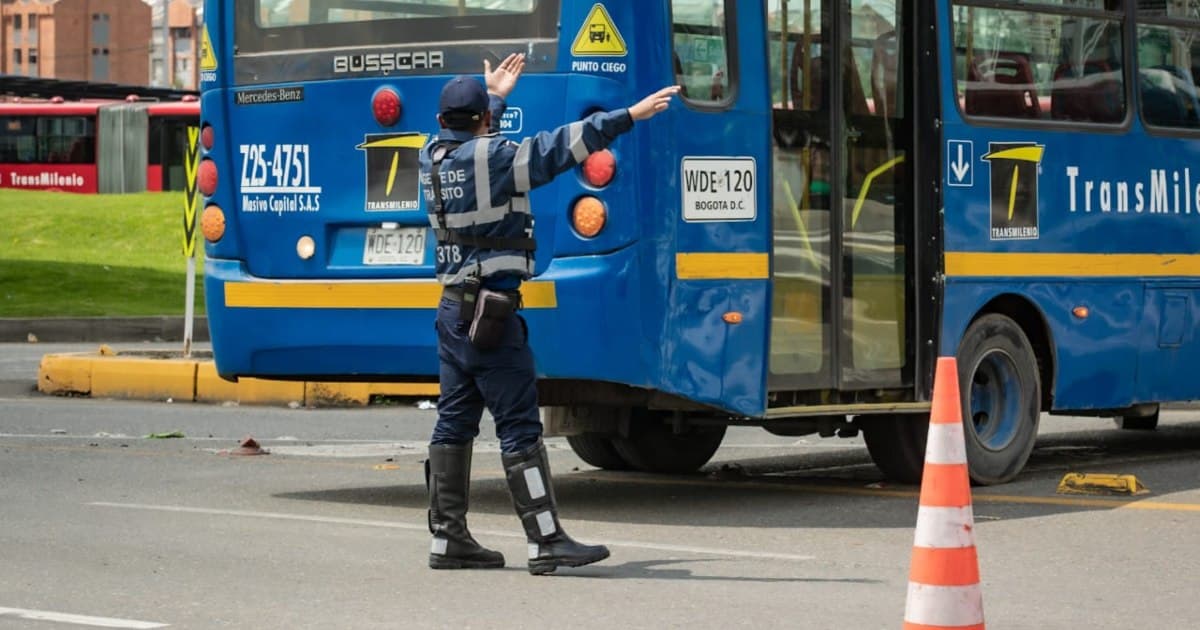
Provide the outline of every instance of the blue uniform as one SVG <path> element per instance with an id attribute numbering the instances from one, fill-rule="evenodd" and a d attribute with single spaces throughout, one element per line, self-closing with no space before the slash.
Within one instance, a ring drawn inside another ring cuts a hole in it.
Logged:
<path id="1" fill-rule="evenodd" d="M 493 94 L 488 104 L 492 115 L 491 134 L 476 137 L 472 132 L 445 129 L 420 152 L 421 182 L 432 226 L 466 237 L 518 240 L 532 238 L 533 220 L 526 193 L 570 169 L 632 128 L 633 122 L 627 110 L 603 112 L 516 143 L 498 135 L 498 123 L 507 105 Z M 511 454 L 533 446 L 541 436 L 536 390 L 536 374 L 525 321 L 519 314 L 509 318 L 500 347 L 485 352 L 474 347 L 467 338 L 468 324 L 460 320 L 460 300 L 451 289 L 442 296 L 435 325 L 438 332 L 441 393 L 432 444 L 465 444 L 475 438 L 484 406 L 493 414 L 503 451 Z M 534 267 L 533 251 L 487 247 L 439 241 L 436 252 L 437 281 L 450 288 L 459 287 L 471 274 L 479 277 L 486 288 L 501 291 L 518 291 L 521 281 L 532 276 Z M 438 172 L 443 214 L 437 217 L 432 175 L 435 155 L 441 156 Z"/>

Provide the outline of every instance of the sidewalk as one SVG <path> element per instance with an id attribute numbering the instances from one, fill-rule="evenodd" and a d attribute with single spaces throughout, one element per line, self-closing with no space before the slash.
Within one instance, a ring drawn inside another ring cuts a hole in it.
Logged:
<path id="1" fill-rule="evenodd" d="M 184 326 L 183 316 L 155 316 L 151 317 L 136 317 L 40 318 L 0 318 L 0 343 L 21 343 L 29 341 L 31 333 L 36 341 L 46 343 L 69 342 L 129 342 L 182 341 Z M 205 342 L 209 340 L 207 318 L 197 316 L 194 320 L 193 342 Z"/>
<path id="2" fill-rule="evenodd" d="M 95 343 L 97 350 L 85 352 L 49 353 L 41 357 L 36 379 L 36 391 L 49 394 L 140 400 L 183 402 L 258 404 L 319 407 L 338 406 L 366 406 L 379 397 L 412 397 L 437 398 L 438 383 L 400 383 L 284 381 L 246 378 L 231 383 L 217 376 L 211 350 L 196 347 L 192 357 L 183 359 L 182 348 L 128 349 L 124 347 L 147 342 L 182 342 L 183 317 L 152 317 L 147 318 L 88 318 L 0 319 L 0 343 Z M 5 378 L 0 395 L 24 394 L 33 388 L 34 380 Z M 207 321 L 199 317 L 195 323 L 194 343 L 208 345 Z"/>

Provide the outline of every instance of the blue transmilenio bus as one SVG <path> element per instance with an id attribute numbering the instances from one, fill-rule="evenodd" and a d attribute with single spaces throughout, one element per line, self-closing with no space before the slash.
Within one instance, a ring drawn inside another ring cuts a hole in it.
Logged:
<path id="1" fill-rule="evenodd" d="M 1032 450 L 1041 411 L 1114 417 L 1126 428 L 1154 428 L 1160 402 L 1200 398 L 1200 384 L 1186 369 L 1200 362 L 1200 167 L 1200 105 L 1194 81 L 1200 66 L 1200 21 L 1177 3 L 1158 0 L 795 0 L 686 0 L 575 2 L 552 0 L 209 0 L 205 12 L 211 48 L 203 74 L 206 294 L 217 367 L 222 376 L 431 380 L 436 376 L 434 248 L 417 178 L 416 152 L 434 132 L 438 91 L 450 75 L 481 72 L 482 60 L 524 51 L 529 63 L 501 126 L 514 139 L 626 104 L 667 83 L 683 85 L 682 103 L 532 196 L 538 244 L 536 277 L 523 288 L 550 431 L 566 435 L 581 458 L 599 467 L 683 472 L 704 465 L 730 425 L 756 425 L 780 435 L 864 433 L 871 454 L 884 473 L 904 481 L 919 478 L 935 357 L 958 357 L 971 475 L 979 483 L 1003 482 L 1018 474 Z"/>

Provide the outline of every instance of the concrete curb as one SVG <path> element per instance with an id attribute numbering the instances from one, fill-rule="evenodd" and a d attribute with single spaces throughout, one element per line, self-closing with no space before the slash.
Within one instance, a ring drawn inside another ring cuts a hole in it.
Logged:
<path id="1" fill-rule="evenodd" d="M 0 343 L 25 342 L 30 340 L 29 335 L 34 335 L 37 341 L 46 343 L 61 342 L 119 342 L 142 341 L 183 341 L 184 318 L 180 316 L 154 316 L 150 317 L 29 318 L 0 318 Z M 209 342 L 208 326 L 206 317 L 195 317 L 194 322 L 193 342 Z"/>
<path id="2" fill-rule="evenodd" d="M 217 374 L 210 353 L 199 353 L 185 360 L 179 352 L 115 352 L 105 346 L 95 353 L 50 354 L 43 356 L 38 372 L 37 391 L 47 394 L 158 401 L 253 404 L 322 407 L 366 406 L 376 396 L 437 398 L 439 390 L 438 383 L 342 383 L 270 380 L 251 378 L 240 379 L 235 383 L 223 380 Z"/>

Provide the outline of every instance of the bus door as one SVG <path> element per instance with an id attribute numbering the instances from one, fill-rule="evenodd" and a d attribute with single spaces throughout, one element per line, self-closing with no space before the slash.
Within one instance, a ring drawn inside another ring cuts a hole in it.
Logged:
<path id="1" fill-rule="evenodd" d="M 770 235 L 769 194 L 770 155 L 765 151 L 770 135 L 762 114 L 767 110 L 761 25 L 763 21 L 762 4 L 729 0 L 671 0 L 673 64 L 683 106 L 671 110 L 672 151 L 679 161 L 670 168 L 679 169 L 682 219 L 676 234 L 676 276 L 679 281 L 674 288 L 672 321 L 683 344 L 671 349 L 676 358 L 668 362 L 668 380 L 693 400 L 719 403 L 742 414 L 758 415 L 766 408 L 764 350 L 766 342 Z M 728 324 L 730 314 L 738 318 L 736 326 Z M 690 354 L 698 359 L 677 360 Z"/>
<path id="2" fill-rule="evenodd" d="M 188 146 L 187 127 L 198 123 L 195 118 L 171 116 L 151 116 L 149 122 L 149 165 L 160 167 L 159 182 L 147 182 L 152 191 L 155 185 L 161 186 L 157 190 L 168 191 L 186 190 L 185 162 Z"/>
<path id="3" fill-rule="evenodd" d="M 906 278 L 914 205 L 907 162 L 913 153 L 908 70 L 913 47 L 905 33 L 915 0 L 887 4 L 862 0 L 769 0 L 767 18 L 773 129 L 773 295 L 768 387 L 772 391 L 901 387 L 912 383 L 908 303 L 911 299 Z"/>

